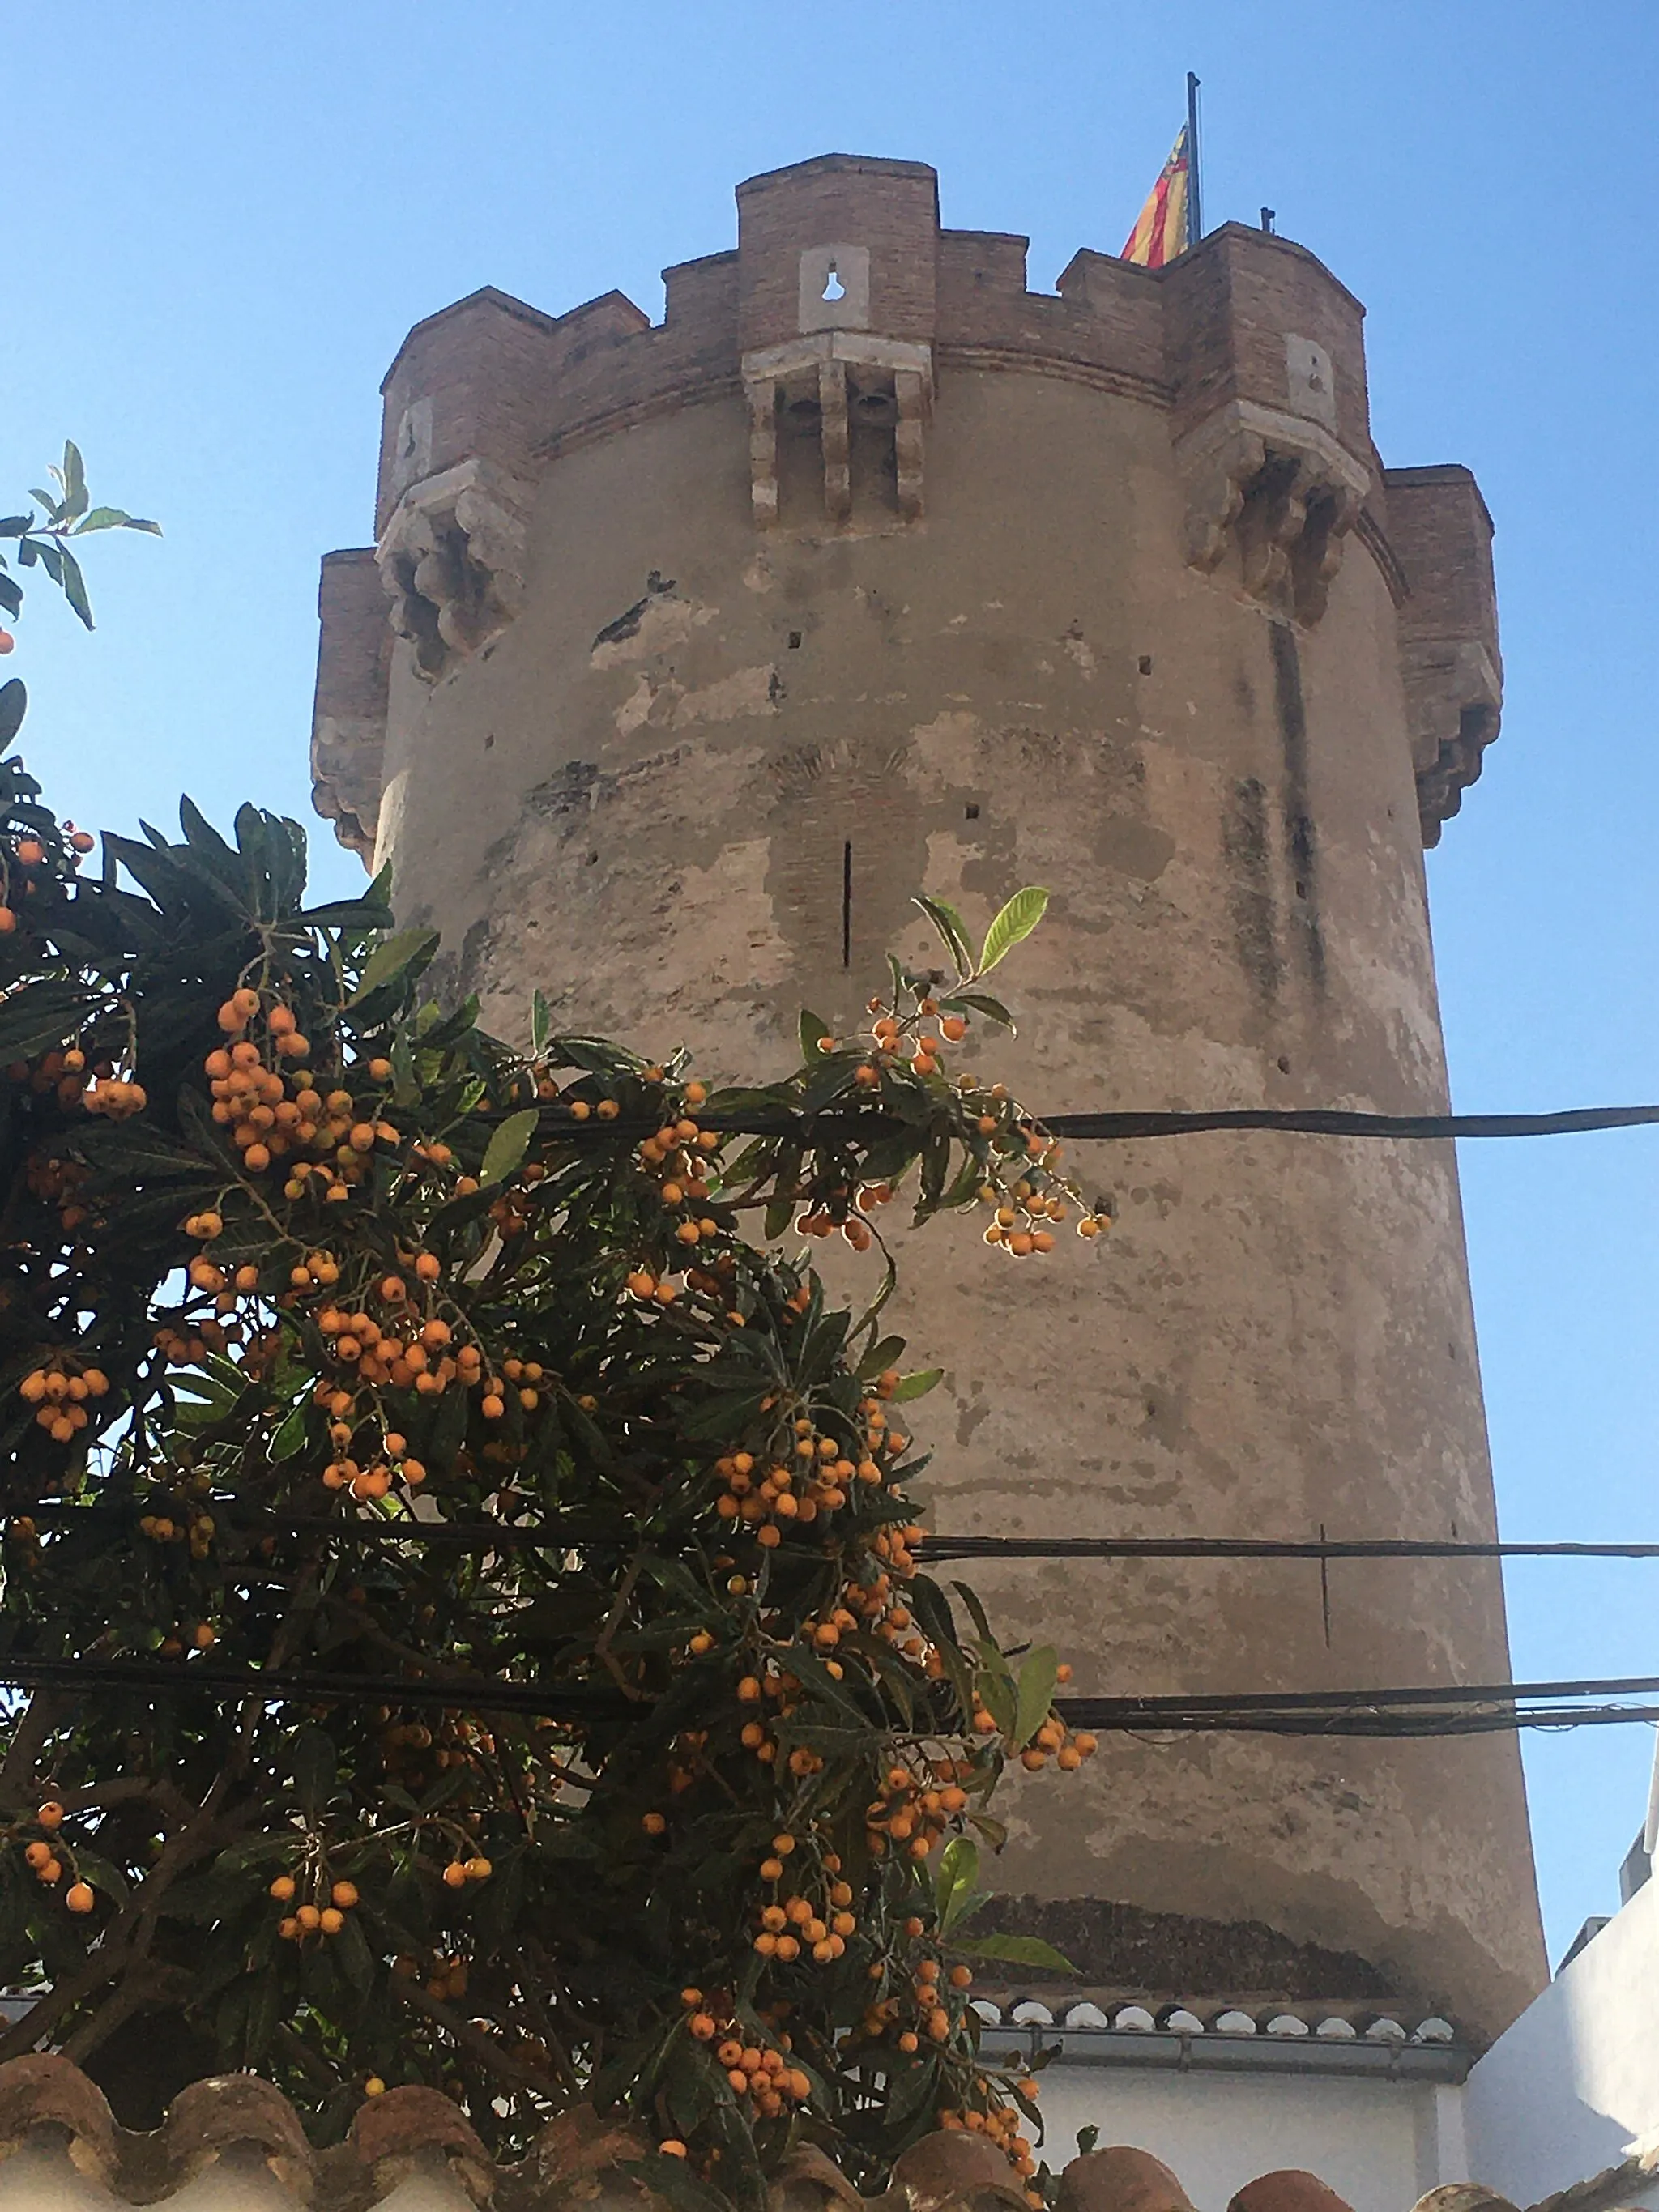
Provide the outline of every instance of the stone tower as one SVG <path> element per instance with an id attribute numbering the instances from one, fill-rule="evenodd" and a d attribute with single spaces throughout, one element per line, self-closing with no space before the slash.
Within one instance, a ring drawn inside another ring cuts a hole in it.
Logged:
<path id="1" fill-rule="evenodd" d="M 1310 1105 L 1443 1111 L 1447 1099 L 1422 863 L 1496 733 L 1500 688 L 1487 512 L 1464 468 L 1383 469 L 1370 439 L 1360 304 L 1293 242 L 1229 224 L 1156 274 L 1085 249 L 1048 295 L 1026 290 L 1022 237 L 940 228 L 934 172 L 920 163 L 830 155 L 740 185 L 738 248 L 668 270 L 661 325 L 615 292 L 558 317 L 486 289 L 416 326 L 386 378 L 375 547 L 327 556 L 313 748 L 317 804 L 346 843 L 392 864 L 399 912 L 443 929 L 449 973 L 511 1034 L 539 984 L 561 1018 L 662 1050 L 684 1039 L 715 1074 L 784 1065 L 801 1004 L 848 1023 L 893 946 L 927 954 L 909 895 L 926 887 L 981 918 L 1022 883 L 1052 888 L 1050 919 L 1009 969 L 1023 1094 L 1041 1109 Z M 1454 1160 L 1449 1146 L 1224 1133 L 1094 1149 L 1084 1170 L 1120 1216 L 1105 1245 L 1018 1268 L 949 1224 L 929 1231 L 906 1320 L 915 1352 L 950 1370 L 917 1429 L 936 1455 L 932 1526 L 952 1533 L 1482 1537 L 1495 1526 Z M 1110 1743 L 1080 1790 L 1018 1792 L 1000 1882 L 1104 1991 L 1411 1999 L 1490 2035 L 1540 1986 L 1544 1964 L 1516 1741 L 1286 1739 L 1239 1734 Z M 1331 1566 L 1178 1562 L 1028 1567 L 975 1577 L 1009 1625 L 1060 1644 L 1083 1692 L 1364 1687 L 1508 1678 L 1498 1571 L 1468 1561 Z"/>

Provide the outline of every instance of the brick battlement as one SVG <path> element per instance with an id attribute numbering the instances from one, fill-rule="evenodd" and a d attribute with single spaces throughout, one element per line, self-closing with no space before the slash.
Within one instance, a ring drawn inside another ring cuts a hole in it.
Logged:
<path id="1" fill-rule="evenodd" d="M 1006 373 L 1055 380 L 1158 411 L 1185 504 L 1184 560 L 1304 628 L 1318 624 L 1350 535 L 1375 563 L 1397 606 L 1426 842 L 1456 807 L 1497 728 L 1500 691 L 1487 518 L 1466 471 L 1383 471 L 1370 434 L 1361 304 L 1310 252 L 1285 239 L 1230 223 L 1155 272 L 1085 247 L 1073 258 L 1051 295 L 1027 289 L 1025 237 L 940 227 L 936 173 L 925 164 L 834 154 L 753 178 L 738 187 L 738 246 L 668 268 L 661 324 L 615 290 L 556 317 L 489 286 L 416 324 L 386 378 L 374 552 L 397 634 L 412 643 L 416 673 L 434 682 L 516 612 L 534 488 L 563 455 L 697 405 L 738 401 L 747 411 L 751 517 L 757 531 L 907 529 L 924 520 L 929 425 L 954 376 Z M 341 732 L 331 726 L 319 741 L 319 803 L 351 843 L 372 843 L 371 763 L 343 777 Z M 367 619 L 364 577 L 338 575 L 324 592 L 355 635 Z M 319 698 L 368 681 L 333 672 L 326 622 Z"/>
<path id="2" fill-rule="evenodd" d="M 1372 471 L 1359 305 L 1312 255 L 1288 240 L 1229 224 L 1164 270 L 1151 271 L 1085 248 L 1073 258 L 1053 295 L 1027 290 L 1024 236 L 939 228 L 935 173 L 925 165 L 835 155 L 755 178 L 738 188 L 741 245 L 665 270 L 666 310 L 659 325 L 615 291 L 554 317 L 488 287 L 415 325 L 388 373 L 376 530 L 382 530 L 408 483 L 483 453 L 514 474 L 527 474 L 562 452 L 651 416 L 739 389 L 745 356 L 804 335 L 802 262 L 828 250 L 860 257 L 867 274 L 849 289 L 843 324 L 828 300 L 809 320 L 811 331 L 852 330 L 931 349 L 938 364 L 1051 373 L 1171 410 L 1177 435 L 1235 399 L 1297 414 L 1285 361 L 1287 336 L 1324 349 L 1335 368 L 1334 407 L 1316 408 L 1361 471 Z"/>

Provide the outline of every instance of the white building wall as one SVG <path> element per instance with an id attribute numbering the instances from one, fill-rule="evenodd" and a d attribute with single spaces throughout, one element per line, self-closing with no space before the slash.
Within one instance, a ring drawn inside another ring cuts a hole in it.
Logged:
<path id="1" fill-rule="evenodd" d="M 1288 2167 L 1313 2172 L 1358 2212 L 1408 2212 L 1419 2197 L 1442 2180 L 1467 2178 L 1443 2163 L 1462 2148 L 1456 2106 L 1462 2090 L 1426 2082 L 1356 2079 L 1322 2074 L 1261 2075 L 1091 2068 L 1056 2063 L 1042 2075 L 1046 2156 L 1056 2169 L 1075 2154 L 1077 2130 L 1091 2124 L 1099 2129 L 1098 2148 L 1121 2144 L 1148 2151 L 1172 2168 L 1199 2212 L 1224 2212 L 1236 2191 L 1265 2173 Z"/>
<path id="2" fill-rule="evenodd" d="M 1659 2145 L 1659 1881 L 1650 1881 L 1581 1951 L 1473 2069 L 1464 2092 L 1471 2164 L 1480 2178 L 1524 2206 L 1618 2165 L 1633 2152 Z M 1620 2191 L 1620 2205 L 1659 2207 L 1658 2173 L 1644 2186 Z"/>

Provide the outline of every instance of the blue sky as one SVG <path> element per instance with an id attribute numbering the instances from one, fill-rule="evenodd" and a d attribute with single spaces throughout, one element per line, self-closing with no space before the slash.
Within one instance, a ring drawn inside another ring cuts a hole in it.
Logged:
<path id="1" fill-rule="evenodd" d="M 283 10 L 189 0 L 140 9 L 89 0 L 9 15 L 0 58 L 7 113 L 33 118 L 9 161 L 0 368 L 4 483 L 27 485 L 72 434 L 86 450 L 94 495 L 162 519 L 167 538 L 99 541 L 89 561 L 98 639 L 35 593 L 15 660 L 34 696 L 27 748 L 60 808 L 97 827 L 171 817 L 181 787 L 222 819 L 246 796 L 304 817 L 318 556 L 368 536 L 380 377 L 410 323 L 487 281 L 555 312 L 615 286 L 659 313 L 661 267 L 733 243 L 732 185 L 748 174 L 832 149 L 926 159 L 939 168 L 946 222 L 1031 234 L 1031 283 L 1048 285 L 1078 245 L 1116 249 L 1180 123 L 1185 69 L 1204 78 L 1207 217 L 1254 220 L 1264 202 L 1367 303 L 1374 430 L 1389 461 L 1472 464 L 1495 514 L 1509 704 L 1490 769 L 1430 867 L 1456 1103 L 1493 1111 L 1659 1097 L 1656 540 L 1658 138 L 1644 111 L 1659 64 L 1659 14 L 1648 1 L 1432 0 L 996 6 L 925 4 L 836 12 L 638 0 L 627 11 L 493 1 L 294 0 Z M 1500 1504 L 1511 1537 L 1656 1538 L 1658 1133 L 1464 1148 L 1465 1194 Z M 1652 1738 L 1632 1728 L 1530 1739 L 1527 1756 L 1552 1953 L 1616 1899 L 1615 1869 L 1642 1815 Z M 1659 1672 L 1658 1566 L 1553 1565 L 1510 1576 L 1516 1673 L 1534 1678 Z M 339 890 L 358 878 L 319 830 L 317 876 Z"/>

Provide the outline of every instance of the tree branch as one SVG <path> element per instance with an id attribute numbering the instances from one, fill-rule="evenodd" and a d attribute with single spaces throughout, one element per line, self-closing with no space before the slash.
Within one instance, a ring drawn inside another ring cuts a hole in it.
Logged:
<path id="1" fill-rule="evenodd" d="M 419 1983 L 394 1976 L 392 1986 L 402 2001 L 432 2021 L 483 2066 L 514 2087 L 532 2089 L 557 2106 L 567 2100 L 560 2086 L 526 2062 L 520 2060 L 441 2001 L 432 1997 Z"/>

